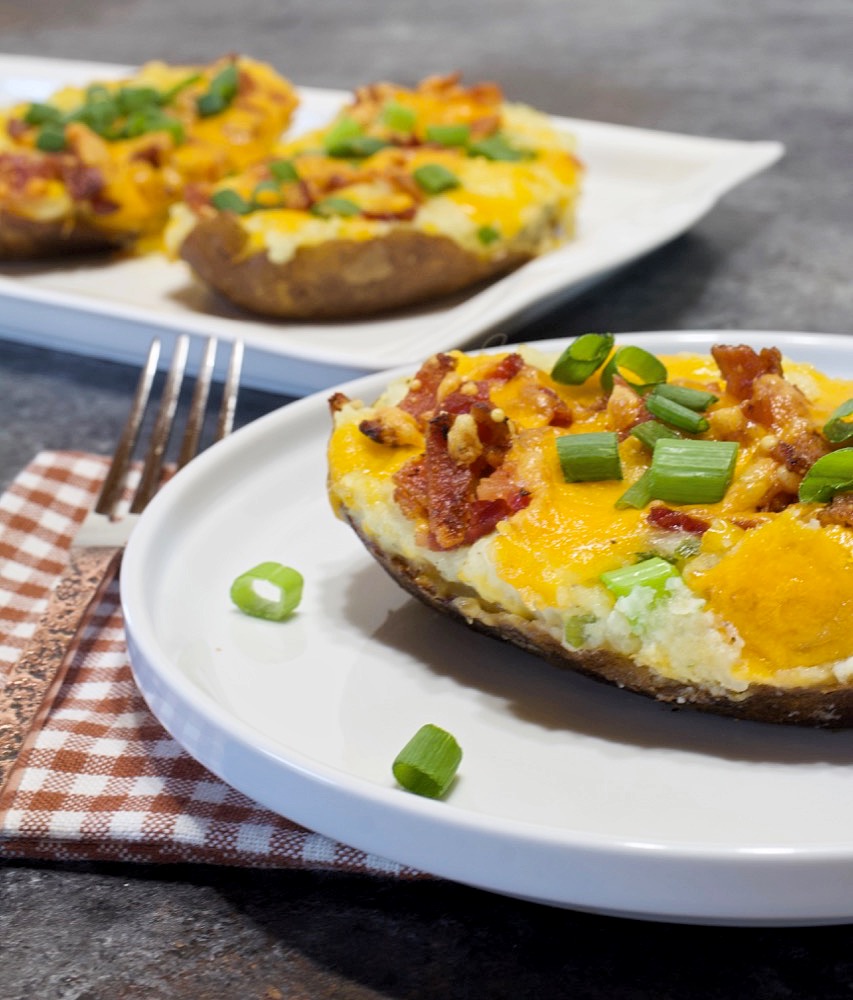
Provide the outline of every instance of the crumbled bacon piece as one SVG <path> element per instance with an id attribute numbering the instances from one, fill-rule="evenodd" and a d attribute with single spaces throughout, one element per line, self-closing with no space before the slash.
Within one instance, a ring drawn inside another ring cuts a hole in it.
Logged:
<path id="1" fill-rule="evenodd" d="M 673 509 L 661 504 L 656 504 L 651 507 L 647 516 L 647 521 L 655 527 L 667 531 L 682 531 L 690 534 L 701 535 L 710 528 L 710 524 L 706 520 L 686 512 Z"/>
<path id="2" fill-rule="evenodd" d="M 341 392 L 335 392 L 329 399 L 330 410 L 333 415 L 339 411 L 351 401 L 348 396 Z"/>
<path id="3" fill-rule="evenodd" d="M 770 374 L 782 376 L 781 353 L 778 348 L 762 348 L 759 353 L 746 345 L 716 345 L 711 348 L 711 352 L 726 382 L 727 391 L 739 400 L 747 399 L 752 393 L 752 386 L 756 379 L 763 375 Z"/>
<path id="4" fill-rule="evenodd" d="M 456 360 L 448 354 L 440 353 L 428 359 L 422 366 L 410 384 L 407 394 L 398 406 L 418 419 L 436 410 L 438 389 L 445 375 L 456 369 Z"/>
<path id="5" fill-rule="evenodd" d="M 837 493 L 824 508 L 819 511 L 816 516 L 819 522 L 825 526 L 833 524 L 841 525 L 848 528 L 853 528 L 853 493 Z"/>

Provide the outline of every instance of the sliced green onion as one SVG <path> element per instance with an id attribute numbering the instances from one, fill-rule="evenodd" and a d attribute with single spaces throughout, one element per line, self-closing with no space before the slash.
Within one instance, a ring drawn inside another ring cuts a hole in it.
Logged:
<path id="1" fill-rule="evenodd" d="M 30 104 L 24 116 L 24 120 L 27 124 L 34 125 L 54 124 L 61 125 L 63 118 L 62 112 L 57 108 L 49 104 L 35 102 Z"/>
<path id="2" fill-rule="evenodd" d="M 626 596 L 637 587 L 642 586 L 650 587 L 659 594 L 663 593 L 667 581 L 671 578 L 678 576 L 678 571 L 672 564 L 657 556 L 643 560 L 633 565 L 602 573 L 600 577 L 601 582 L 613 593 L 617 596 Z"/>
<path id="3" fill-rule="evenodd" d="M 692 433 L 697 433 L 707 430 L 710 425 L 708 420 L 701 414 L 663 395 L 658 393 L 658 386 L 646 396 L 645 401 L 646 409 L 654 416 L 679 429 Z"/>
<path id="4" fill-rule="evenodd" d="M 563 435 L 556 439 L 557 452 L 565 482 L 581 482 L 622 479 L 622 472 L 618 446 L 618 435 L 613 432 L 593 432 Z"/>
<path id="5" fill-rule="evenodd" d="M 311 210 L 312 214 L 322 217 L 327 218 L 335 216 L 352 216 L 360 214 L 362 210 L 356 203 L 346 198 L 328 197 L 312 205 Z"/>
<path id="6" fill-rule="evenodd" d="M 66 142 L 64 128 L 50 124 L 45 124 L 37 134 L 35 143 L 37 148 L 46 152 L 57 152 L 64 149 Z"/>
<path id="7" fill-rule="evenodd" d="M 392 766 L 393 775 L 402 787 L 416 794 L 432 798 L 438 798 L 444 795 L 452 783 L 462 758 L 462 751 L 454 736 L 431 723 L 421 727 L 397 755 Z"/>
<path id="8" fill-rule="evenodd" d="M 799 500 L 808 503 L 816 502 L 823 503 L 830 501 L 837 493 L 845 493 L 853 490 L 853 448 L 848 447 L 837 450 L 821 457 L 812 465 L 801 482 L 798 493 Z"/>
<path id="9" fill-rule="evenodd" d="M 614 344 L 613 334 L 586 333 L 576 338 L 562 353 L 552 368 L 551 377 L 556 381 L 563 384 L 578 385 L 587 380 L 606 360 Z"/>
<path id="10" fill-rule="evenodd" d="M 413 109 L 401 104 L 394 102 L 390 102 L 382 108 L 382 122 L 390 128 L 395 131 L 403 133 L 410 133 L 414 128 L 416 121 L 416 115 Z"/>
<path id="11" fill-rule="evenodd" d="M 466 145 L 470 137 L 470 127 L 465 124 L 434 124 L 426 126 L 425 135 L 427 140 L 449 147 L 457 147 Z"/>
<path id="12" fill-rule="evenodd" d="M 477 233 L 478 240 L 485 246 L 489 245 L 499 240 L 501 237 L 500 231 L 497 227 L 489 225 L 483 225 L 478 228 Z"/>
<path id="13" fill-rule="evenodd" d="M 119 110 L 122 114 L 126 114 L 161 104 L 161 93 L 152 87 L 123 87 L 117 93 L 116 100 Z"/>
<path id="14" fill-rule="evenodd" d="M 853 414 L 853 399 L 849 399 L 838 407 L 830 416 L 823 429 L 824 436 L 832 443 L 841 443 L 853 437 L 853 421 L 843 419 Z"/>
<path id="15" fill-rule="evenodd" d="M 323 141 L 326 153 L 333 158 L 366 158 L 389 144 L 385 140 L 367 135 L 359 123 L 350 117 L 343 117 L 333 124 L 326 134 Z"/>
<path id="16" fill-rule="evenodd" d="M 590 613 L 584 613 L 570 616 L 566 621 L 564 628 L 564 640 L 566 644 L 573 648 L 578 649 L 582 647 L 586 637 L 585 634 L 586 626 L 592 624 L 597 620 L 595 615 Z"/>
<path id="17" fill-rule="evenodd" d="M 663 438 L 656 443 L 650 468 L 651 498 L 682 504 L 717 503 L 723 499 L 733 476 L 738 452 L 738 442 Z"/>
<path id="18" fill-rule="evenodd" d="M 642 474 L 615 502 L 615 509 L 624 509 L 629 508 L 642 509 L 646 507 L 652 499 L 651 492 L 651 474 L 650 469 L 646 469 Z"/>
<path id="19" fill-rule="evenodd" d="M 213 193 L 210 197 L 211 204 L 220 211 L 229 211 L 238 214 L 247 214 L 252 211 L 252 205 L 243 198 L 239 193 L 232 189 L 223 189 Z"/>
<path id="20" fill-rule="evenodd" d="M 290 160 L 273 160 L 268 163 L 268 169 L 277 182 L 284 183 L 293 182 L 299 180 L 299 176 L 294 163 Z"/>
<path id="21" fill-rule="evenodd" d="M 239 73 L 236 65 L 232 63 L 216 75 L 210 83 L 209 90 L 198 98 L 196 103 L 199 114 L 203 117 L 208 117 L 221 112 L 229 106 L 237 94 L 239 85 Z"/>
<path id="22" fill-rule="evenodd" d="M 159 101 L 162 105 L 169 105 L 179 93 L 188 87 L 202 79 L 202 74 L 195 73 L 188 76 L 160 94 Z"/>
<path id="23" fill-rule="evenodd" d="M 638 440 L 650 450 L 653 450 L 656 441 L 662 438 L 676 438 L 680 437 L 677 431 L 657 421 L 651 420 L 640 423 L 631 429 L 630 435 Z"/>
<path id="24" fill-rule="evenodd" d="M 493 161 L 502 161 L 513 162 L 533 158 L 531 152 L 513 147 L 504 136 L 497 133 L 471 144 L 468 148 L 469 156 L 480 156 Z"/>
<path id="25" fill-rule="evenodd" d="M 667 380 L 667 371 L 663 363 L 653 354 L 635 345 L 626 345 L 617 349 L 602 371 L 601 384 L 606 392 L 612 391 L 614 375 L 619 374 L 624 378 L 628 385 L 638 391 L 642 391 Z M 624 376 L 623 369 L 640 378 L 638 382 L 631 381 Z"/>
<path id="26" fill-rule="evenodd" d="M 251 203 L 253 208 L 265 208 L 280 207 L 280 202 L 281 191 L 277 182 L 273 180 L 262 180 L 253 188 Z M 277 200 L 274 205 L 269 203 L 271 199 L 262 200 L 261 197 L 266 191 L 275 195 Z"/>
<path id="27" fill-rule="evenodd" d="M 251 616 L 269 620 L 280 621 L 290 616 L 302 600 L 303 578 L 299 571 L 276 562 L 263 562 L 237 577 L 231 585 L 230 596 L 234 604 L 243 612 Z"/>
<path id="28" fill-rule="evenodd" d="M 430 194 L 438 194 L 460 186 L 460 182 L 457 176 L 445 166 L 435 163 L 429 163 L 416 168 L 413 172 L 414 179 L 423 190 Z"/>
<path id="29" fill-rule="evenodd" d="M 706 410 L 711 404 L 718 401 L 718 397 L 712 393 L 706 391 L 665 382 L 656 386 L 654 391 L 659 395 L 697 412 Z"/>

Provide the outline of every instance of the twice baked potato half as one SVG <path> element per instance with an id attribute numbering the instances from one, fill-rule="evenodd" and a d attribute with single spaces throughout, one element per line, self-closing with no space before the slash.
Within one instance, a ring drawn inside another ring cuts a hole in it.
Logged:
<path id="1" fill-rule="evenodd" d="M 0 259 L 27 259 L 123 246 L 159 236 L 167 219 L 169 206 L 184 196 L 188 184 L 213 183 L 265 156 L 279 140 L 297 104 L 295 88 L 267 65 L 241 56 L 229 56 L 204 66 L 170 66 L 158 61 L 145 65 L 131 78 L 63 89 L 44 103 L 21 104 L 0 113 Z"/>
<path id="2" fill-rule="evenodd" d="M 527 107 L 508 104 L 494 83 L 465 87 L 455 76 L 427 79 L 414 89 L 381 83 L 357 91 L 353 102 L 325 129 L 301 137 L 279 149 L 275 156 L 207 192 L 197 192 L 173 210 L 166 243 L 205 283 L 247 311 L 273 317 L 318 319 L 359 317 L 433 300 L 503 274 L 572 237 L 582 170 L 569 137 L 557 133 L 548 117 Z"/>
<path id="3" fill-rule="evenodd" d="M 351 525 L 373 555 L 410 594 L 471 627 L 598 679 L 667 703 L 761 721 L 823 727 L 853 726 L 853 449 L 843 443 L 853 439 L 853 382 L 834 380 L 807 365 L 783 360 L 778 350 L 718 344 L 709 356 L 685 354 L 656 358 L 636 347 L 611 349 L 612 338 L 589 335 L 572 343 L 559 361 L 528 348 L 505 354 L 439 353 L 372 403 L 332 396 L 333 429 L 328 450 L 328 489 L 334 511 Z"/>

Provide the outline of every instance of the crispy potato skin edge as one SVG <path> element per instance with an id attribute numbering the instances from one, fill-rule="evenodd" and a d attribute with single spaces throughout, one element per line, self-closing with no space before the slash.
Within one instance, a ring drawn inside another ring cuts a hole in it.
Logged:
<path id="1" fill-rule="evenodd" d="M 235 216 L 223 213 L 199 221 L 182 243 L 179 253 L 199 278 L 235 304 L 255 313 L 278 318 L 330 319 L 366 316 L 437 299 L 509 272 L 529 260 L 529 255 L 513 254 L 494 261 L 483 260 L 466 251 L 449 238 L 404 229 L 394 230 L 384 237 L 363 241 L 336 240 L 299 248 L 291 259 L 281 265 L 270 260 L 266 252 L 245 254 L 248 237 Z"/>
<path id="2" fill-rule="evenodd" d="M 491 612 L 479 606 L 475 617 L 462 611 L 451 596 L 442 595 L 431 578 L 401 559 L 389 555 L 361 531 L 355 520 L 345 508 L 341 513 L 371 554 L 392 578 L 410 594 L 427 605 L 490 637 L 512 644 L 561 668 L 574 670 L 589 677 L 679 708 L 690 708 L 749 721 L 817 728 L 839 729 L 853 726 L 853 687 L 817 687 L 809 689 L 785 689 L 763 684 L 753 686 L 743 695 L 726 696 L 692 685 L 688 685 L 655 675 L 627 657 L 604 650 L 572 651 L 561 645 L 542 626 L 506 612 Z"/>
<path id="3" fill-rule="evenodd" d="M 30 260 L 64 256 L 89 252 L 99 252 L 117 248 L 131 241 L 135 233 L 121 237 L 111 235 L 90 225 L 65 219 L 50 221 L 33 220 L 0 209 L 0 260 Z"/>

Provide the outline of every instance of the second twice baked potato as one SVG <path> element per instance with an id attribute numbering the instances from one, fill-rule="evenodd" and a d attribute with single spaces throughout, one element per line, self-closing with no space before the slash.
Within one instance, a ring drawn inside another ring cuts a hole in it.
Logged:
<path id="1" fill-rule="evenodd" d="M 568 137 L 557 132 L 548 117 L 524 106 L 508 104 L 496 84 L 462 85 L 455 76 L 429 78 L 413 89 L 386 83 L 363 88 L 329 127 L 286 144 L 273 157 L 207 192 L 199 191 L 174 210 L 166 238 L 174 254 L 183 258 L 203 281 L 241 307 L 266 316 L 317 319 L 365 316 L 438 298 L 505 273 L 572 237 L 582 169 Z"/>
<path id="2" fill-rule="evenodd" d="M 390 574 L 415 597 L 481 631 L 612 684 L 667 702 L 762 721 L 827 727 L 853 726 L 853 446 L 853 382 L 831 379 L 807 365 L 785 361 L 775 349 L 718 344 L 711 354 L 652 357 L 634 347 L 618 348 L 598 373 L 589 374 L 589 339 L 581 339 L 575 355 L 557 362 L 528 349 L 502 354 L 439 354 L 370 404 L 334 395 L 328 488 L 333 506 Z"/>
<path id="3" fill-rule="evenodd" d="M 0 259 L 28 259 L 116 247 L 159 236 L 171 204 L 183 197 L 188 183 L 211 183 L 265 156 L 279 140 L 297 104 L 295 88 L 268 65 L 240 56 L 228 56 L 204 66 L 177 66 L 151 61 L 130 78 L 93 83 L 87 87 L 68 87 L 54 94 L 48 102 L 22 104 L 0 112 Z"/>

